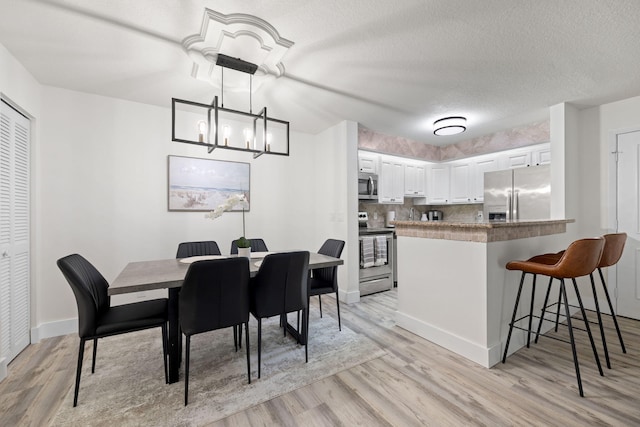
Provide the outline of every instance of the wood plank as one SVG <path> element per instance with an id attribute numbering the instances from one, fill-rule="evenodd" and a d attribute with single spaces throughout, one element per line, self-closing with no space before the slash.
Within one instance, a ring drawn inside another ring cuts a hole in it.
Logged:
<path id="1" fill-rule="evenodd" d="M 640 425 L 640 407 L 636 391 L 640 388 L 640 321 L 619 318 L 628 353 L 622 354 L 610 316 L 604 321 L 613 370 L 604 368 L 604 378 L 597 373 L 586 332 L 575 332 L 586 398 L 579 397 L 569 344 L 543 337 L 528 349 L 524 348 L 509 357 L 506 363 L 487 369 L 394 325 L 396 291 L 364 296 L 358 304 L 341 304 L 342 324 L 372 339 L 387 352 L 383 356 L 209 424 L 213 426 L 334 425 L 356 426 L 427 425 Z M 74 381 L 78 339 L 76 334 L 44 340 L 27 348 L 9 366 L 9 377 L 0 383 L 0 417 L 3 425 L 48 425 Z M 337 318 L 335 303 L 331 296 L 323 296 L 323 315 Z M 604 363 L 599 333 L 594 326 L 596 345 Z M 558 336 L 567 337 L 566 327 L 561 327 Z M 85 363 L 90 363 L 90 346 L 87 347 Z M 311 309 L 318 310 L 317 298 L 313 298 Z M 110 420 L 95 420 L 96 424 L 108 424 Z"/>

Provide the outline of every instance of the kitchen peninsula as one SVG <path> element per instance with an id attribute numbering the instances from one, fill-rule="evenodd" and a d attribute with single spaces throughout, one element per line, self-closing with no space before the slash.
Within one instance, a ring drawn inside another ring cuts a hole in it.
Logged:
<path id="1" fill-rule="evenodd" d="M 566 236 L 566 225 L 575 220 L 538 220 L 531 221 L 487 222 L 395 221 L 398 252 L 398 281 L 403 284 L 398 289 L 397 325 L 486 367 L 490 367 L 499 362 L 515 300 L 520 276 L 519 272 L 507 271 L 504 267 L 509 260 L 526 259 L 537 254 L 565 249 L 572 240 Z M 515 351 L 523 345 L 523 336 L 515 333 L 510 348 Z M 542 301 L 543 296 L 536 297 L 536 301 Z"/>

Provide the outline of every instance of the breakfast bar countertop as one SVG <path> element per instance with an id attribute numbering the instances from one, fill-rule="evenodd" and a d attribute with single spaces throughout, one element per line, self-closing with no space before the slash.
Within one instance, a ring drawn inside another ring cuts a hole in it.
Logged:
<path id="1" fill-rule="evenodd" d="M 398 236 L 478 242 L 483 243 L 557 234 L 566 232 L 566 224 L 575 222 L 575 219 L 550 219 L 546 220 L 520 220 L 497 222 L 489 221 L 475 222 L 421 221 L 393 221 Z"/>

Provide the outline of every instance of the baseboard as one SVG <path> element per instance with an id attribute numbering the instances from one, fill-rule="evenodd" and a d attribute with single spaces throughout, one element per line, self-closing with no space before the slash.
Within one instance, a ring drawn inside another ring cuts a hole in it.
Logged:
<path id="1" fill-rule="evenodd" d="M 346 292 L 342 290 L 339 290 L 340 301 L 349 304 L 357 302 L 361 301 L 360 300 L 360 294 L 359 290 L 354 291 Z"/>
<path id="2" fill-rule="evenodd" d="M 488 347 L 484 347 L 451 333 L 408 315 L 396 311 L 396 322 L 397 326 L 401 327 L 438 345 L 456 353 L 468 359 L 485 367 L 489 368 L 499 363 L 502 359 L 506 337 L 508 330 L 508 325 L 505 329 L 505 334 L 502 338 L 502 341 Z M 508 356 L 514 353 L 526 345 L 527 333 L 524 331 L 514 329 L 509 346 Z M 546 333 L 555 327 L 554 322 L 546 322 L 542 324 L 541 335 Z M 576 315 L 579 310 L 572 307 L 570 311 L 572 316 Z M 536 339 L 532 333 L 531 340 Z"/>
<path id="3" fill-rule="evenodd" d="M 78 331 L 78 319 L 76 318 L 44 323 L 37 326 L 31 329 L 31 343 L 36 343 L 43 339 L 75 333 Z"/>
<path id="4" fill-rule="evenodd" d="M 396 325 L 432 342 L 442 347 L 452 351 L 476 363 L 488 368 L 491 366 L 491 359 L 495 357 L 496 350 L 487 348 L 472 342 L 464 338 L 458 336 L 401 312 L 396 312 Z"/>
<path id="5" fill-rule="evenodd" d="M 7 376 L 8 374 L 7 359 L 6 357 L 1 359 L 0 360 L 0 382 L 4 380 Z"/>

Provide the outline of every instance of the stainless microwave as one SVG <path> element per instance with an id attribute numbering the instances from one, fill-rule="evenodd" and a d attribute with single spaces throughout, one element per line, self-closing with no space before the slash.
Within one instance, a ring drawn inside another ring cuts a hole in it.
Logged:
<path id="1" fill-rule="evenodd" d="M 378 175 L 370 173 L 366 173 L 360 172 L 358 176 L 358 188 L 359 200 L 378 200 Z"/>

